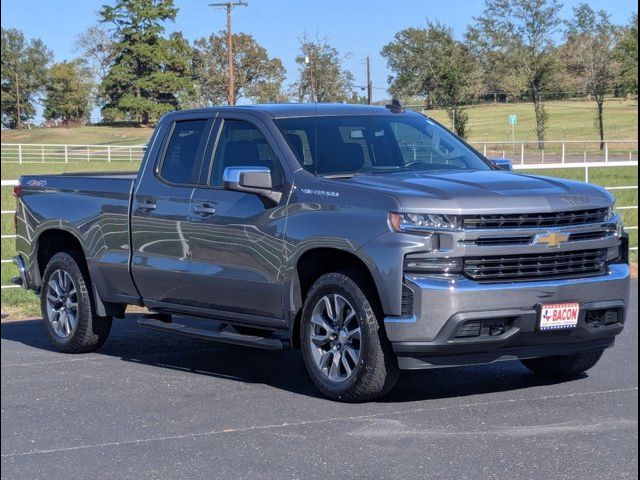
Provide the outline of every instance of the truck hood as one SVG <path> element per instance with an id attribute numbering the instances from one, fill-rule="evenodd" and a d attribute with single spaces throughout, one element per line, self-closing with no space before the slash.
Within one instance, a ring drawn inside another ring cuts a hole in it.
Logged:
<path id="1" fill-rule="evenodd" d="M 609 207 L 615 198 L 603 188 L 581 182 L 502 171 L 466 171 L 460 172 L 378 174 L 358 175 L 346 181 L 351 184 L 394 196 L 399 203 L 400 211 L 426 212 L 455 214 L 492 213 L 539 213 Z"/>

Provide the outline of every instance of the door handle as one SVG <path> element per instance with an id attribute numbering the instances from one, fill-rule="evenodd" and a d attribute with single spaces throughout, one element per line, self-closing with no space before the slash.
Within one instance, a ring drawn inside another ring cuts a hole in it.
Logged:
<path id="1" fill-rule="evenodd" d="M 156 209 L 157 205 L 154 201 L 150 200 L 146 200 L 144 201 L 139 203 L 138 205 L 138 209 L 142 211 L 151 211 Z"/>
<path id="2" fill-rule="evenodd" d="M 195 205 L 193 209 L 193 213 L 202 216 L 207 216 L 214 215 L 216 211 L 215 208 L 211 207 L 208 203 L 204 203 L 203 204 Z"/>

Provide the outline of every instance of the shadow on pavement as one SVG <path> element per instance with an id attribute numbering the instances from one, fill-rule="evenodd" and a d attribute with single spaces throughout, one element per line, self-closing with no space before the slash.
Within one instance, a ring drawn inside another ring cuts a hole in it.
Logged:
<path id="1" fill-rule="evenodd" d="M 124 361 L 184 372 L 188 374 L 211 376 L 251 384 L 265 384 L 297 394 L 322 398 L 309 380 L 299 350 L 274 352 L 202 341 L 145 330 L 137 327 L 137 314 L 127 314 L 124 320 L 115 320 L 108 342 L 95 354 L 120 358 Z M 534 376 L 518 362 L 503 362 L 490 365 L 404 372 L 396 388 L 381 402 L 396 403 L 467 396 L 487 393 L 518 390 L 538 386 L 559 383 Z M 54 352 L 40 320 L 1 323 L 1 336 L 3 340 L 18 342 L 33 348 Z M 19 363 L 19 359 L 12 358 L 12 363 Z M 583 375 L 573 379 L 587 378 Z"/>

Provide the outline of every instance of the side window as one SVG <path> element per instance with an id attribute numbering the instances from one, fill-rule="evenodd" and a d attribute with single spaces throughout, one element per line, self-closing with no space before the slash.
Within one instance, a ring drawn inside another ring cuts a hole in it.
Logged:
<path id="1" fill-rule="evenodd" d="M 433 163 L 431 146 L 432 142 L 432 138 L 409 125 L 402 123 L 394 123 L 392 127 L 396 136 L 397 142 L 400 148 L 403 158 L 405 164 L 409 164 L 414 162 Z"/>
<path id="2" fill-rule="evenodd" d="M 171 183 L 185 185 L 193 185 L 197 183 L 199 179 L 200 169 L 200 161 L 199 157 L 202 147 L 206 141 L 207 126 L 208 122 L 206 119 L 198 120 L 180 121 L 176 122 L 170 137 L 161 166 L 160 175 L 163 179 Z"/>
<path id="3" fill-rule="evenodd" d="M 282 185 L 282 174 L 279 162 L 275 153 L 264 136 L 255 126 L 248 122 L 236 120 L 224 120 L 214 157 L 211 179 L 211 185 L 221 186 L 224 170 L 230 167 L 268 167 L 272 173 L 274 186 Z"/>
<path id="4" fill-rule="evenodd" d="M 417 162 L 429 164 L 451 165 L 460 168 L 465 168 L 466 164 L 462 159 L 458 158 L 452 144 L 440 135 L 436 134 L 432 136 L 413 127 L 413 126 L 401 123 L 393 123 L 392 127 L 402 154 L 405 165 Z"/>

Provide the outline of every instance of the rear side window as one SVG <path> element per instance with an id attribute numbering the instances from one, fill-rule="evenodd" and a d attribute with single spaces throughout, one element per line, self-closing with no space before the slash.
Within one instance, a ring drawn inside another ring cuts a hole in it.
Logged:
<path id="1" fill-rule="evenodd" d="M 175 123 L 169 142 L 166 149 L 160 172 L 160 176 L 166 181 L 174 184 L 191 185 L 198 183 L 200 171 L 200 160 L 203 146 L 206 141 L 206 134 L 208 121 L 204 119 L 200 120 L 180 121 Z"/>

